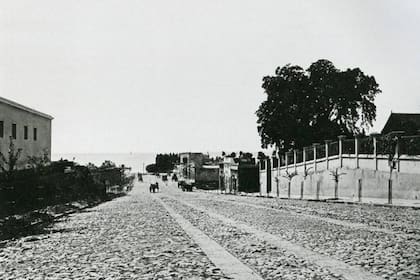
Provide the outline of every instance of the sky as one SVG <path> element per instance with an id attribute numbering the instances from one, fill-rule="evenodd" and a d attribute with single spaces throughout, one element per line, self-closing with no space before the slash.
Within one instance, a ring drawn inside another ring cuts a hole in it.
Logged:
<path id="1" fill-rule="evenodd" d="M 376 99 L 377 119 L 371 132 L 381 130 L 391 112 L 420 112 L 420 1 L 355 0 L 351 1 L 321 0 L 317 1 L 243 0 L 71 0 L 0 0 L 0 95 L 53 116 L 52 153 L 87 153 L 217 151 L 256 151 L 260 149 L 255 112 L 265 96 L 261 86 L 263 76 L 274 74 L 276 67 L 291 63 L 306 68 L 318 59 L 329 59 L 340 69 L 359 67 L 366 74 L 375 76 L 382 92 Z"/>

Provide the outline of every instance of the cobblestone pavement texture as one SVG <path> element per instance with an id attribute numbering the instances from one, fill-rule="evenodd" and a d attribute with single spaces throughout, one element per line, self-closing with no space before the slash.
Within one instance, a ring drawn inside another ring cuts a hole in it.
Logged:
<path id="1" fill-rule="evenodd" d="M 265 279 L 344 279 L 339 275 L 335 275 L 326 269 L 307 262 L 303 259 L 300 259 L 282 249 L 267 243 L 263 240 L 261 240 L 249 233 L 227 224 L 212 218 L 204 212 L 196 210 L 181 204 L 175 200 L 165 197 L 161 198 L 179 213 L 183 215 L 186 219 L 224 247 L 241 261 L 255 270 Z"/>
<path id="2" fill-rule="evenodd" d="M 420 239 L 418 234 L 388 234 L 380 232 L 374 232 L 362 229 L 357 229 L 333 224 L 308 217 L 303 217 L 294 211 L 289 211 L 288 215 L 280 215 L 278 211 L 267 209 L 260 209 L 242 204 L 231 203 L 219 195 L 196 192 L 182 196 L 174 194 L 184 200 L 236 220 L 255 226 L 264 231 L 271 233 L 316 252 L 341 260 L 351 265 L 358 266 L 386 279 L 420 279 Z M 363 210 L 367 216 L 374 217 L 376 213 L 386 212 L 384 219 L 390 216 L 388 211 L 395 210 L 401 212 L 403 208 L 378 209 L 370 207 L 374 213 L 370 213 L 365 209 Z M 340 217 L 344 218 L 345 212 L 355 216 L 354 205 L 339 205 Z M 262 203 L 260 198 L 229 196 L 229 199 L 242 202 L 246 201 Z M 323 203 L 314 203 L 316 207 L 326 209 L 331 204 L 319 206 Z M 415 212 L 409 217 L 413 222 L 419 213 Z M 285 202 L 286 206 L 292 203 L 279 199 L 278 206 Z M 273 203 L 273 199 L 268 199 L 267 204 Z M 352 210 L 344 209 L 346 206 Z M 344 219 L 350 221 L 352 219 Z"/>
<path id="3" fill-rule="evenodd" d="M 360 267 L 385 279 L 420 279 L 420 264 L 419 211 L 411 209 L 282 200 L 210 194 L 203 192 L 183 193 L 173 184 L 166 186 L 161 183 L 162 194 L 148 194 L 148 184 L 137 185 L 129 195 L 103 204 L 81 213 L 75 214 L 55 224 L 52 233 L 9 241 L 0 250 L 0 279 L 228 279 L 221 269 L 215 266 L 158 202 L 150 198 L 156 195 L 196 227 L 209 236 L 242 262 L 257 272 L 265 279 L 343 279 L 342 275 L 335 274 L 325 268 L 297 257 L 282 248 L 271 245 L 249 233 L 211 217 L 207 213 L 193 209 L 170 198 L 170 196 L 249 225 L 326 256 L 340 260 L 350 265 Z M 360 223 L 376 227 L 389 229 L 400 234 L 393 234 L 349 227 L 311 218 L 312 216 L 336 219 L 350 223 Z M 270 207 L 287 211 L 286 216 Z M 266 208 L 255 208 L 245 204 L 266 206 Z"/>
<path id="4" fill-rule="evenodd" d="M 183 231 L 166 212 L 160 204 L 150 200 L 150 194 L 136 188 L 130 195 L 101 205 L 92 209 L 88 212 L 73 215 L 68 219 L 55 225 L 55 233 L 41 236 L 10 241 L 4 248 L 0 248 L 0 279 L 153 279 L 227 279 L 217 266 L 216 268 L 202 251 Z"/>
<path id="5" fill-rule="evenodd" d="M 411 234 L 420 234 L 420 210 L 407 207 L 397 207 L 377 206 L 366 204 L 351 204 L 328 202 L 321 202 L 301 200 L 291 199 L 293 200 L 271 198 L 240 196 L 234 196 L 226 195 L 226 200 L 232 199 L 235 201 L 241 201 L 292 212 L 296 213 L 300 213 L 329 218 L 356 223 L 360 223 L 380 228 L 389 229 L 396 232 Z"/>

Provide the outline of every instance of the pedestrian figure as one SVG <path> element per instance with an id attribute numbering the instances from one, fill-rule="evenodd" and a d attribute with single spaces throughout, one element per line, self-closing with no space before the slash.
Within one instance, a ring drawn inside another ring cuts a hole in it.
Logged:
<path id="1" fill-rule="evenodd" d="M 172 179 L 173 181 L 178 182 L 178 179 L 176 174 L 173 174 Z"/>

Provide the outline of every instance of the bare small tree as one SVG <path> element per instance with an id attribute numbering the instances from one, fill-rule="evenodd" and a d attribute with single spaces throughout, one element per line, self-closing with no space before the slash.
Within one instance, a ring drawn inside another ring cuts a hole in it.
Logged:
<path id="1" fill-rule="evenodd" d="M 392 181 L 393 169 L 397 169 L 397 165 L 399 160 L 400 153 L 398 149 L 399 135 L 403 134 L 403 132 L 401 131 L 398 131 L 391 133 L 382 138 L 382 144 L 383 152 L 387 155 L 388 159 L 389 170 L 388 189 L 388 203 L 392 205 Z"/>
<path id="2" fill-rule="evenodd" d="M 288 197 L 290 200 L 291 194 L 291 180 L 298 174 L 296 173 L 298 172 L 294 171 L 290 173 L 286 170 L 286 175 L 283 175 L 281 176 L 287 179 L 288 179 Z"/>
<path id="3" fill-rule="evenodd" d="M 0 152 L 0 167 L 1 171 L 5 174 L 7 179 L 11 179 L 15 170 L 17 169 L 17 166 L 22 150 L 21 148 L 16 148 L 13 142 L 13 140 L 11 136 L 10 137 L 10 142 L 8 151 L 7 155 L 4 155 L 4 154 Z"/>
<path id="4" fill-rule="evenodd" d="M 307 168 L 305 168 L 304 171 L 302 175 L 303 177 L 303 181 L 301 183 L 301 190 L 300 199 L 303 199 L 304 188 L 304 184 L 306 179 L 311 173 L 309 171 L 313 168 L 311 167 Z"/>
<path id="5" fill-rule="evenodd" d="M 279 196 L 279 182 L 280 184 L 279 176 L 275 176 L 276 185 L 276 189 L 277 199 Z"/>
<path id="6" fill-rule="evenodd" d="M 339 173 L 339 168 L 337 168 L 333 171 L 330 171 L 330 173 L 332 176 L 335 183 L 334 190 L 334 198 L 337 199 L 338 199 L 338 188 L 339 180 L 341 176 L 347 174 L 345 173 Z"/>

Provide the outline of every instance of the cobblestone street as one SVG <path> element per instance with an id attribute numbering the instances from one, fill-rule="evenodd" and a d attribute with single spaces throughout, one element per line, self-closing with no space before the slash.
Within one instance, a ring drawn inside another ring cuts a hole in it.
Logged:
<path id="1" fill-rule="evenodd" d="M 199 191 L 181 192 L 174 183 L 160 183 L 160 193 L 150 194 L 147 183 L 137 184 L 129 195 L 103 204 L 81 213 L 75 214 L 55 224 L 51 233 L 9 241 L 0 249 L 0 279 L 420 279 L 420 211 L 407 208 L 395 208 L 325 203 L 223 195 Z"/>

